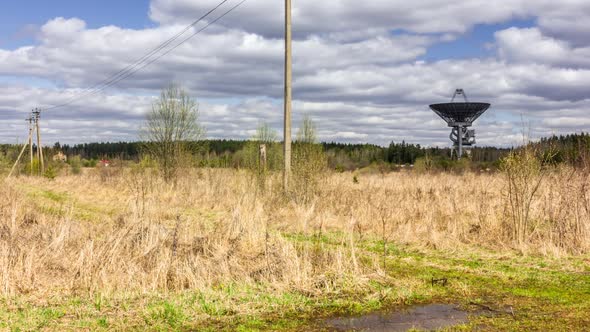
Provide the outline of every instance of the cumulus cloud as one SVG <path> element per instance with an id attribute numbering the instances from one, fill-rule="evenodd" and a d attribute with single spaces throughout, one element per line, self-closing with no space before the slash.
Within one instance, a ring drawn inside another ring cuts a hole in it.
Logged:
<path id="1" fill-rule="evenodd" d="M 547 4 L 541 15 L 538 16 L 538 25 L 546 35 L 562 40 L 566 41 L 577 47 L 590 45 L 590 41 L 587 37 L 587 32 L 590 28 L 590 22 L 588 18 L 590 14 L 590 2 L 582 0 L 569 0 L 565 1 L 557 1 Z"/>
<path id="2" fill-rule="evenodd" d="M 480 144 L 511 145 L 518 143 L 521 116 L 529 120 L 536 135 L 583 130 L 588 123 L 578 120 L 586 118 L 589 98 L 585 87 L 590 83 L 590 46 L 580 36 L 587 23 L 580 19 L 589 8 L 585 1 L 569 0 L 557 4 L 552 1 L 452 1 L 428 0 L 417 2 L 376 0 L 368 2 L 300 0 L 294 3 L 294 102 L 295 124 L 307 113 L 319 122 L 321 140 L 386 143 L 403 140 L 432 145 L 447 145 L 448 127 L 426 107 L 429 103 L 447 101 L 455 88 L 465 88 L 470 99 L 492 102 L 492 109 L 476 122 Z M 211 138 L 248 138 L 259 123 L 265 122 L 281 130 L 283 79 L 282 1 L 249 0 L 235 12 L 159 60 L 109 89 L 44 115 L 44 130 L 48 140 L 66 142 L 134 139 L 145 114 L 161 88 L 173 81 L 181 84 L 200 101 L 201 118 Z M 108 26 L 89 29 L 82 19 L 57 17 L 38 28 L 36 43 L 16 49 L 0 49 L 0 76 L 21 79 L 0 84 L 0 118 L 9 128 L 0 134 L 0 141 L 14 141 L 14 137 L 25 132 L 24 116 L 32 107 L 61 104 L 132 63 L 219 2 L 212 0 L 152 0 L 149 14 L 158 26 L 142 29 Z M 506 23 L 518 18 L 535 18 L 536 26 L 504 29 L 495 33 L 493 42 L 498 54 L 492 57 L 455 60 L 424 61 L 434 44 L 462 38 L 462 34 L 479 24 Z M 194 32 L 207 23 L 202 23 L 188 33 Z"/>
<path id="3" fill-rule="evenodd" d="M 508 29 L 496 32 L 497 45 L 500 56 L 504 59 L 516 62 L 532 62 L 573 68 L 582 67 L 590 68 L 590 46 L 580 47 L 572 46 L 569 42 L 544 35 L 539 28 L 527 28 L 523 29 L 515 28 Z"/>
<path id="4" fill-rule="evenodd" d="M 301 0 L 293 2 L 294 34 L 300 38 L 304 38 L 310 35 L 381 29 L 393 30 L 402 29 L 418 33 L 464 32 L 477 23 L 494 23 L 525 15 L 524 1 L 496 1 L 492 2 L 483 0 L 462 1 L 450 0 L 425 0 L 412 2 L 400 0 L 376 0 L 361 2 L 352 0 L 330 1 Z M 280 1 L 249 0 L 240 17 L 224 24 L 230 27 L 256 33 L 264 36 L 277 37 L 281 35 L 284 9 L 284 3 Z M 155 21 L 162 24 L 170 24 L 179 20 L 192 21 L 197 13 L 202 13 L 219 2 L 215 0 L 196 1 L 192 0 L 152 0 L 150 7 L 150 17 Z"/>

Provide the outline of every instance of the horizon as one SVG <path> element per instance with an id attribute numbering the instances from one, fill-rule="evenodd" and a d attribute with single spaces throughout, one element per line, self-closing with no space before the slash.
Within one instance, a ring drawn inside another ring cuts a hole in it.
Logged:
<path id="1" fill-rule="evenodd" d="M 355 146 L 370 145 L 382 148 L 388 148 L 390 144 L 404 144 L 418 146 L 421 148 L 432 149 L 453 149 L 453 146 L 424 145 L 417 143 L 403 140 L 401 141 L 391 141 L 384 145 L 377 144 L 366 142 L 349 142 L 327 141 L 318 140 L 317 144 L 326 145 L 332 144 L 339 145 L 350 145 Z M 480 149 L 492 148 L 501 150 L 503 149 L 510 150 L 522 146 L 529 143 L 535 143 L 539 142 L 543 139 L 572 135 L 587 135 L 587 133 L 583 131 L 576 133 L 567 133 L 559 135 L 553 135 L 537 138 L 533 140 L 527 140 L 526 143 L 522 143 L 509 146 L 498 146 L 477 144 L 471 148 Z M 85 142 L 63 143 L 59 141 L 53 142 L 50 144 L 43 144 L 43 148 L 53 148 L 54 145 L 58 143 L 62 146 L 66 145 L 71 147 L 88 144 L 136 144 L 145 143 L 145 141 L 137 140 L 132 141 L 91 141 Z M 212 138 L 206 137 L 202 139 L 194 142 L 224 141 L 237 142 L 245 142 L 256 141 L 253 137 L 241 139 L 229 138 Z M 23 144 L 19 142 L 17 143 L 0 143 L 0 145 L 19 145 Z M 277 140 L 273 143 L 282 144 L 284 140 Z"/>

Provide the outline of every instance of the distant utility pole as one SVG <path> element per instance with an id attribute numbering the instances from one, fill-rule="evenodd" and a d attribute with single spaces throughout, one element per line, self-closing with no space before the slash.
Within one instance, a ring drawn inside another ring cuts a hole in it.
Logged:
<path id="1" fill-rule="evenodd" d="M 29 136 L 28 143 L 30 150 L 30 175 L 34 174 L 33 173 L 33 159 L 34 161 L 33 154 L 32 134 L 33 130 L 33 117 L 31 114 L 26 120 L 29 124 Z"/>
<path id="2" fill-rule="evenodd" d="M 284 165 L 283 182 L 285 191 L 289 190 L 289 184 L 291 169 L 291 110 L 292 90 L 291 86 L 292 76 L 292 51 L 291 47 L 292 43 L 291 41 L 292 37 L 291 30 L 291 0 L 285 0 L 285 70 L 284 77 L 285 81 L 284 102 Z"/>
<path id="3" fill-rule="evenodd" d="M 40 165 L 40 173 L 42 174 L 44 171 L 44 166 L 43 153 L 41 141 L 41 136 L 39 127 L 40 115 L 41 111 L 37 108 L 32 111 L 34 116 L 37 135 L 37 153 Z"/>

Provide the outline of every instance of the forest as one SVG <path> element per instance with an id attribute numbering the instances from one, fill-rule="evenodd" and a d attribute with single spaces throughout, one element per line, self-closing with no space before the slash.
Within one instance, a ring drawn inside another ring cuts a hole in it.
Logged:
<path id="1" fill-rule="evenodd" d="M 329 168 L 341 171 L 358 169 L 378 164 L 394 170 L 406 165 L 426 166 L 433 169 L 448 170 L 465 167 L 464 163 L 459 163 L 451 158 L 451 149 L 447 147 L 428 147 L 406 142 L 397 143 L 393 141 L 386 147 L 373 144 L 327 143 L 320 143 L 326 153 Z M 52 156 L 60 151 L 69 157 L 79 156 L 85 166 L 95 165 L 98 160 L 109 159 L 138 161 L 141 157 L 143 142 L 113 142 L 87 143 L 70 145 L 57 142 L 51 147 L 44 147 L 46 155 Z M 198 166 L 218 168 L 240 168 L 245 166 L 245 155 L 248 145 L 259 144 L 254 140 L 209 139 L 193 143 L 191 149 Z M 590 147 L 590 134 L 583 133 L 546 137 L 529 144 L 544 155 L 544 161 L 555 163 L 575 163 Z M 508 154 L 513 148 L 487 147 L 473 147 L 466 159 L 472 169 L 494 169 L 498 167 L 500 159 Z M 5 144 L 0 146 L 0 155 L 4 164 L 9 164 L 11 160 L 15 160 L 19 149 L 16 145 Z M 275 148 L 279 155 L 281 142 L 270 142 Z"/>

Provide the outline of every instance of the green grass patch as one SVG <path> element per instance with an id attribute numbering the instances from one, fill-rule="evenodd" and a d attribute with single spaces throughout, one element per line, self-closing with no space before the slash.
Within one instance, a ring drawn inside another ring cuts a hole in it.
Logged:
<path id="1" fill-rule="evenodd" d="M 478 330 L 505 331 L 543 330 L 547 331 L 582 330 L 590 325 L 590 274 L 586 273 L 587 257 L 566 257 L 561 260 L 476 249 L 464 252 L 450 252 L 419 249 L 392 243 L 386 243 L 386 276 L 372 279 L 363 289 L 341 289 L 337 292 L 316 296 L 295 290 L 278 291 L 268 284 L 243 284 L 238 281 L 217 285 L 209 289 L 159 294 L 138 294 L 120 299 L 98 294 L 85 297 L 55 298 L 45 304 L 36 304 L 35 300 L 24 297 L 0 300 L 0 327 L 16 331 L 80 329 L 96 330 L 179 331 L 188 330 L 211 331 L 293 331 L 318 328 L 318 319 L 342 315 L 358 315 L 386 308 L 394 309 L 406 305 L 433 303 L 455 303 L 474 313 L 488 307 L 494 310 L 492 315 L 476 316 L 468 323 L 451 329 L 465 331 Z M 340 233 L 327 233 L 320 236 L 297 234 L 284 234 L 285 238 L 299 244 L 319 243 L 328 247 L 346 245 Z M 383 255 L 383 243 L 375 239 L 365 239 L 357 244 L 359 258 Z M 432 279 L 448 279 L 446 284 L 433 284 Z"/>

